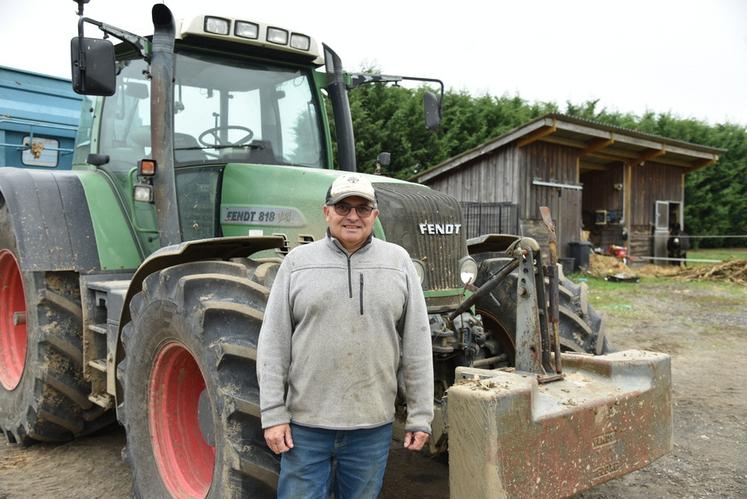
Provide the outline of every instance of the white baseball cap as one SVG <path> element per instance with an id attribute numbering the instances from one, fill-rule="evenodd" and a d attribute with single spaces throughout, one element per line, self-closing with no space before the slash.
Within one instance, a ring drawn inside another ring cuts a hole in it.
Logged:
<path id="1" fill-rule="evenodd" d="M 375 192 L 371 183 L 364 177 L 360 175 L 352 173 L 348 173 L 340 176 L 335 179 L 327 193 L 326 200 L 326 205 L 333 205 L 348 197 L 357 196 L 368 200 L 376 204 Z"/>

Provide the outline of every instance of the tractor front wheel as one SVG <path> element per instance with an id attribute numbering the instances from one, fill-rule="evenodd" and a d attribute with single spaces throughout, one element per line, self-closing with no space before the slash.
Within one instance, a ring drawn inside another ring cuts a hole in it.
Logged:
<path id="1" fill-rule="evenodd" d="M 269 289 L 257 280 L 252 267 L 240 263 L 217 261 L 203 261 L 178 265 L 147 276 L 141 292 L 134 297 L 130 306 L 132 319 L 123 330 L 125 357 L 118 369 L 124 392 L 124 402 L 117 412 L 127 431 L 126 457 L 133 472 L 134 492 L 137 497 L 274 497 L 279 465 L 278 459 L 265 445 L 260 422 L 259 393 L 256 375 L 256 345 Z"/>

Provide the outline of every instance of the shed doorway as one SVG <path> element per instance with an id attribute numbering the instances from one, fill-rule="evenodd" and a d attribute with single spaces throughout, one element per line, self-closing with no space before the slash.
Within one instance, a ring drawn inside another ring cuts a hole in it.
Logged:
<path id="1" fill-rule="evenodd" d="M 683 216 L 682 203 L 678 201 L 656 200 L 654 207 L 654 221 L 655 221 L 652 244 L 653 254 L 654 258 L 666 258 L 668 254 L 667 249 L 667 241 L 673 230 L 679 233 L 683 225 Z"/>
<path id="2" fill-rule="evenodd" d="M 580 180 L 584 187 L 582 202 L 582 217 L 583 229 L 588 234 L 589 240 L 593 246 L 604 250 L 613 245 L 622 246 L 626 244 L 625 235 L 623 169 L 623 164 L 619 162 L 613 162 L 602 165 L 585 163 L 581 165 Z"/>

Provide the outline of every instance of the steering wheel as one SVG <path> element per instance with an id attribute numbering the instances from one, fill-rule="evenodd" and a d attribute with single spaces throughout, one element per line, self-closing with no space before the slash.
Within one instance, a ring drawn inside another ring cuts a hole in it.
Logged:
<path id="1" fill-rule="evenodd" d="M 226 126 L 217 126 L 206 130 L 199 135 L 198 140 L 201 145 L 205 147 L 226 146 L 239 146 L 247 143 L 251 141 L 254 135 L 253 131 L 247 127 L 236 125 L 228 125 Z M 235 142 L 223 141 L 218 134 L 219 131 L 228 131 L 231 130 L 238 130 L 246 133 L 245 135 Z M 208 136 L 212 136 L 215 142 L 211 143 L 204 139 Z"/>

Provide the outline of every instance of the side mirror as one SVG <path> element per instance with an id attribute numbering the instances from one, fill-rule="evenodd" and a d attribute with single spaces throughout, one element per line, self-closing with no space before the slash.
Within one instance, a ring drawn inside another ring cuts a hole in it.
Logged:
<path id="1" fill-rule="evenodd" d="M 426 128 L 431 131 L 435 131 L 439 128 L 441 119 L 441 104 L 437 96 L 431 92 L 425 92 L 423 97 L 424 105 Z"/>
<path id="2" fill-rule="evenodd" d="M 374 175 L 383 175 L 383 168 L 381 167 L 386 167 L 390 165 L 391 160 L 391 156 L 389 152 L 382 152 L 377 156 L 375 169 L 374 171 Z"/>
<path id="3" fill-rule="evenodd" d="M 388 152 L 381 152 L 377 157 L 377 163 L 382 166 L 389 166 L 391 162 L 391 154 Z"/>
<path id="4" fill-rule="evenodd" d="M 115 93 L 116 83 L 114 45 L 108 40 L 83 37 L 74 37 L 71 41 L 71 64 L 73 89 L 77 94 L 104 96 L 110 96 Z"/>

